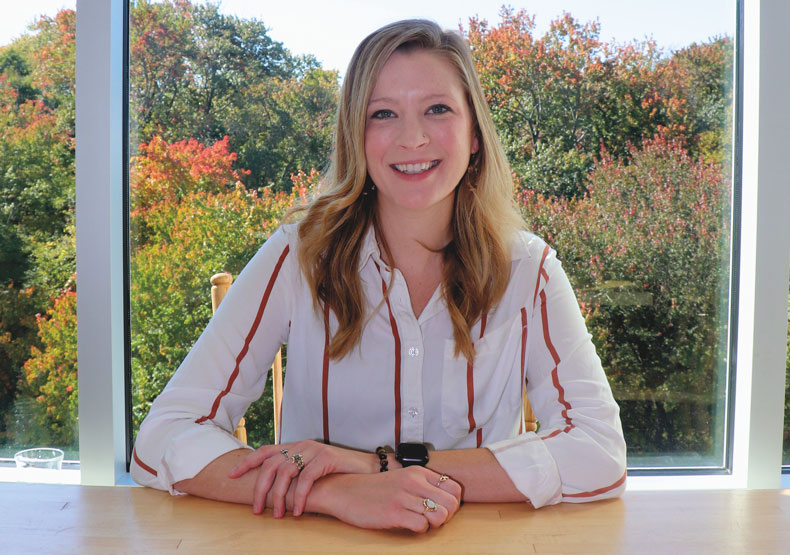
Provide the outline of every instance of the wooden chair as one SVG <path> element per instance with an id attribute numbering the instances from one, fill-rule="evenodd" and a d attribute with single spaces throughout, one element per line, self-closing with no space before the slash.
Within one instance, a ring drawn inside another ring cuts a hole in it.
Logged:
<path id="1" fill-rule="evenodd" d="M 277 351 L 271 371 L 273 386 L 272 390 L 273 402 L 275 444 L 279 444 L 279 439 L 283 385 L 281 349 Z M 223 272 L 213 275 L 210 279 L 212 286 L 211 290 L 212 308 L 215 313 L 217 309 L 232 283 L 233 279 L 230 273 Z M 538 423 L 524 389 L 522 389 L 522 393 L 524 420 L 524 430 L 536 432 L 538 428 Z M 233 435 L 243 442 L 247 444 L 247 437 L 244 418 L 242 417 Z"/>

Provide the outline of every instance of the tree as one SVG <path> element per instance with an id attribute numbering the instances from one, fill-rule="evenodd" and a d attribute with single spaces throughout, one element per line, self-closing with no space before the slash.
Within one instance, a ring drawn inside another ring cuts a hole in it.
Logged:
<path id="1" fill-rule="evenodd" d="M 535 21 L 526 12 L 503 8 L 499 25 L 494 27 L 476 18 L 470 19 L 467 34 L 481 82 L 512 167 L 525 187 L 552 196 L 583 196 L 588 183 L 587 178 L 603 147 L 615 157 L 627 157 L 631 148 L 658 133 L 671 139 L 684 141 L 693 157 L 702 154 L 707 161 L 722 162 L 722 152 L 726 151 L 731 98 L 732 41 L 724 38 L 702 45 L 692 45 L 667 58 L 653 41 L 614 44 L 600 42 L 598 23 L 580 24 L 567 13 L 553 21 L 547 33 L 539 38 L 533 35 Z"/>
<path id="2" fill-rule="evenodd" d="M 33 416 L 38 425 L 31 436 L 14 438 L 19 441 L 43 444 L 53 444 L 64 447 L 76 447 L 78 423 L 77 366 L 76 346 L 77 336 L 76 293 L 71 289 L 64 289 L 47 311 L 46 316 L 37 315 L 37 326 L 42 348 L 32 347 L 29 359 L 25 362 L 23 391 L 36 400 Z"/>
<path id="3" fill-rule="evenodd" d="M 132 5 L 130 51 L 130 101 L 133 106 L 135 134 L 143 143 L 158 135 L 170 143 L 189 138 L 210 144 L 228 135 L 230 149 L 238 153 L 240 165 L 251 170 L 242 180 L 251 190 L 267 186 L 286 191 L 290 188 L 289 175 L 300 169 L 325 166 L 331 140 L 330 127 L 337 103 L 338 73 L 322 71 L 314 57 L 294 57 L 281 43 L 271 40 L 262 22 L 220 14 L 216 5 L 195 5 L 185 0 L 157 3 L 141 0 Z"/>
<path id="4" fill-rule="evenodd" d="M 589 178 L 589 192 L 583 198 L 567 199 L 547 197 L 527 190 L 521 199 L 525 218 L 532 228 L 555 246 L 575 289 L 598 351 L 621 407 L 630 453 L 679 452 L 713 453 L 714 449 L 718 381 L 724 376 L 727 285 L 726 279 L 729 202 L 729 179 L 719 166 L 693 161 L 680 143 L 660 135 L 644 143 L 642 150 L 633 146 L 628 159 L 616 159 L 605 150 Z"/>

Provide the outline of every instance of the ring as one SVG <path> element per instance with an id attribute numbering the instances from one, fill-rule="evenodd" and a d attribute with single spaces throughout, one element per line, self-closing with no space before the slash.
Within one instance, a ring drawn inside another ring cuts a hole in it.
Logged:
<path id="1" fill-rule="evenodd" d="M 300 452 L 291 457 L 291 461 L 297 466 L 299 472 L 301 472 L 305 465 L 304 461 Z"/>
<path id="2" fill-rule="evenodd" d="M 284 448 L 282 450 L 281 448 L 281 453 L 286 457 L 284 458 L 289 459 L 290 458 L 288 454 L 288 450 Z"/>
<path id="3" fill-rule="evenodd" d="M 437 483 L 437 487 L 443 482 L 448 480 L 449 478 L 449 476 L 442 474 L 442 476 L 441 474 Z"/>
<path id="4" fill-rule="evenodd" d="M 435 512 L 437 509 L 436 503 L 433 500 L 426 498 L 424 500 L 423 498 L 424 513 L 427 512 Z"/>

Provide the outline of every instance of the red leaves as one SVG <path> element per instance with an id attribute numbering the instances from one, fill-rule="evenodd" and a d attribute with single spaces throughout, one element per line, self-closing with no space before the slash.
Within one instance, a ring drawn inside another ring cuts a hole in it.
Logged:
<path id="1" fill-rule="evenodd" d="M 228 136 L 208 147 L 193 139 L 168 144 L 159 137 L 154 137 L 150 142 L 139 145 L 139 155 L 132 158 L 130 173 L 131 181 L 130 185 L 133 211 L 137 213 L 144 213 L 157 204 L 163 202 L 175 202 L 194 192 L 218 192 L 232 190 L 247 171 L 232 169 L 237 155 L 228 151 Z"/>

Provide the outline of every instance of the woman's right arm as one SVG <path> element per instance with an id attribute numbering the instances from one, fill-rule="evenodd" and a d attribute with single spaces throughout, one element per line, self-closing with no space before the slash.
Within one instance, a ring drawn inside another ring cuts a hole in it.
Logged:
<path id="1" fill-rule="evenodd" d="M 411 467 L 383 473 L 359 474 L 334 474 L 326 476 L 315 482 L 308 496 L 306 506 L 307 512 L 325 514 L 359 527 L 373 529 L 387 529 L 400 528 L 421 532 L 443 525 L 456 513 L 460 505 L 461 487 L 452 480 L 439 481 L 439 474 L 423 467 Z M 173 485 L 179 491 L 206 498 L 252 505 L 257 469 L 236 478 L 228 478 L 229 471 L 249 453 L 245 448 L 223 454 L 211 462 L 193 478 L 180 481 Z M 286 507 L 273 513 L 275 517 L 283 517 L 285 509 L 292 510 L 294 490 L 298 484 L 298 478 L 292 482 L 286 498 Z M 436 512 L 425 511 L 424 499 L 435 501 Z M 271 506 L 271 491 L 265 505 Z"/>

